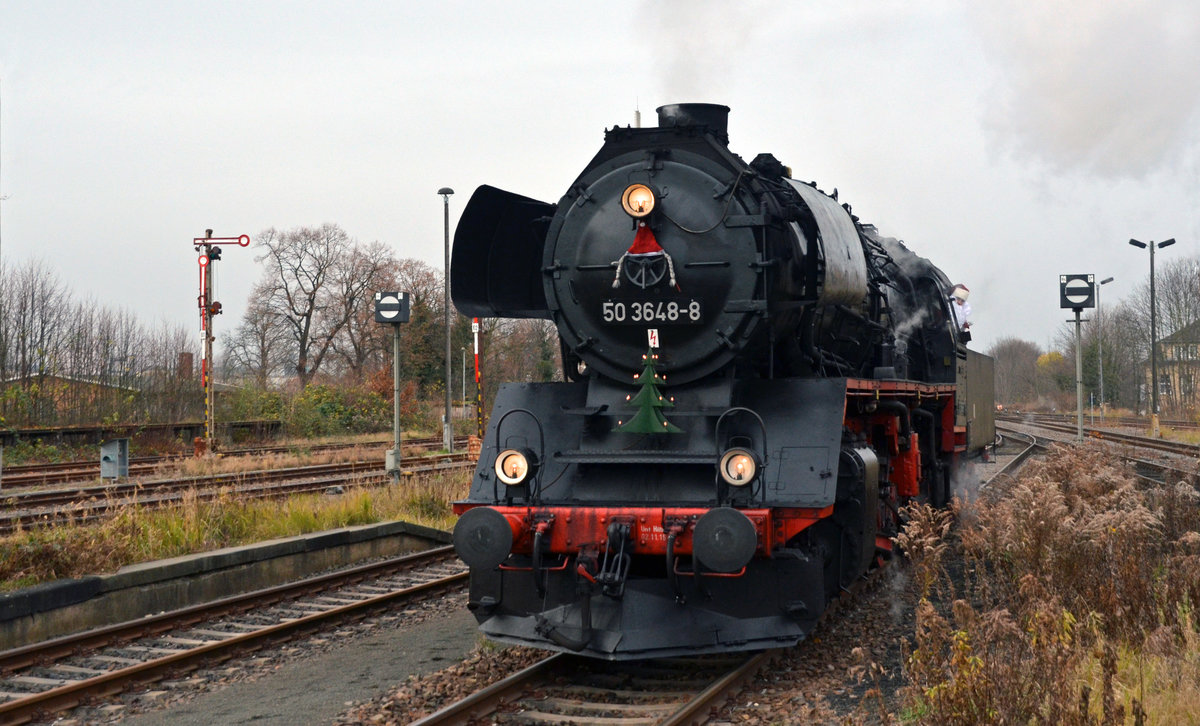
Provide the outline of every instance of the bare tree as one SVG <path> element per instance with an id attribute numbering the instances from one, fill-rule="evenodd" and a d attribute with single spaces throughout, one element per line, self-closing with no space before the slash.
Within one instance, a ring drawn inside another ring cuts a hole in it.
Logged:
<path id="1" fill-rule="evenodd" d="M 1037 361 L 1042 352 L 1035 343 L 1011 337 L 999 339 L 988 351 L 988 355 L 995 359 L 995 389 L 997 402 L 1011 406 L 1032 403 L 1038 398 L 1038 374 Z"/>
<path id="2" fill-rule="evenodd" d="M 494 380 L 500 381 L 539 382 L 563 379 L 559 359 L 557 330 L 550 321 L 538 319 L 489 319 L 484 327 L 487 332 L 487 345 L 484 351 L 488 370 Z"/>
<path id="3" fill-rule="evenodd" d="M 1200 257 L 1186 257 L 1160 262 L 1155 277 L 1155 299 L 1157 311 L 1157 338 L 1161 339 L 1199 319 L 1200 315 Z M 1150 332 L 1151 308 L 1149 276 L 1147 276 L 1121 304 L 1128 306 L 1128 321 L 1134 323 L 1137 330 L 1120 331 L 1125 334 L 1135 335 L 1144 340 L 1143 352 L 1148 357 Z"/>
<path id="4" fill-rule="evenodd" d="M 1172 260 L 1160 268 L 1156 273 L 1156 299 L 1158 304 L 1159 338 L 1165 337 L 1200 319 L 1200 257 L 1194 256 Z"/>
<path id="5" fill-rule="evenodd" d="M 194 366 L 186 363 L 196 360 L 200 354 L 198 337 L 181 325 L 162 322 L 155 331 L 146 333 L 147 339 L 143 349 L 144 362 L 141 385 L 146 404 L 146 420 L 174 422 L 199 419 L 203 415 L 204 397 L 200 379 Z"/>
<path id="6" fill-rule="evenodd" d="M 1103 339 L 1105 396 L 1111 403 L 1136 409 L 1147 407 L 1148 390 L 1143 390 L 1146 372 L 1150 360 L 1151 322 L 1150 281 L 1147 275 L 1128 297 L 1115 306 L 1105 305 L 1103 313 Z M 1155 300 L 1157 311 L 1157 341 L 1162 339 L 1200 319 L 1200 256 L 1159 257 L 1155 277 Z M 1162 404 L 1171 407 L 1173 402 L 1169 399 Z"/>
<path id="7" fill-rule="evenodd" d="M 397 272 L 397 289 L 410 294 L 410 322 L 400 327 L 401 357 L 399 363 L 403 378 L 417 382 L 422 394 L 428 396 L 438 391 L 443 391 L 445 335 L 443 309 L 442 274 L 426 263 L 413 259 L 400 260 Z"/>
<path id="8" fill-rule="evenodd" d="M 347 233 L 336 224 L 326 224 L 319 227 L 301 227 L 282 232 L 272 228 L 260 233 L 257 244 L 266 250 L 258 260 L 269 263 L 260 284 L 266 295 L 265 300 L 291 335 L 295 359 L 294 369 L 302 386 L 306 385 L 318 371 L 338 332 L 345 323 L 342 307 L 336 301 L 337 268 L 342 263 L 351 243 Z"/>
<path id="9" fill-rule="evenodd" d="M 1148 360 L 1149 342 L 1149 332 L 1148 317 L 1144 323 L 1137 302 L 1125 299 L 1113 307 L 1105 306 L 1103 313 L 1104 337 L 1103 349 L 1104 357 L 1105 396 L 1113 405 L 1139 410 L 1144 406 L 1142 381 L 1144 368 Z"/>
<path id="10" fill-rule="evenodd" d="M 0 258 L 0 391 L 2 391 L 3 383 L 10 377 L 9 364 L 9 350 L 11 335 L 11 319 L 8 313 L 8 294 L 9 286 L 5 283 L 9 276 L 7 263 Z M 4 406 L 0 405 L 0 417 Z"/>
<path id="11" fill-rule="evenodd" d="M 290 356 L 290 343 L 292 339 L 288 334 L 288 329 L 270 307 L 269 290 L 261 281 L 254 288 L 241 321 L 234 331 L 225 335 L 223 341 L 226 351 L 226 365 L 236 371 L 250 377 L 260 389 L 266 388 L 271 376 L 282 367 L 284 360 Z"/>
<path id="12" fill-rule="evenodd" d="M 373 296 L 375 292 L 389 289 L 398 277 L 398 262 L 387 246 L 377 241 L 366 245 L 354 245 L 343 264 L 337 268 L 334 281 L 337 292 L 333 302 L 341 309 L 335 314 L 342 322 L 339 335 L 334 338 L 333 350 L 353 380 L 361 383 L 365 378 L 368 361 L 383 362 L 383 353 L 390 343 L 390 331 L 373 320 Z"/>
<path id="13" fill-rule="evenodd" d="M 15 426 L 170 420 L 195 412 L 196 395 L 187 396 L 187 384 L 176 374 L 178 355 L 196 343 L 178 326 L 151 332 L 130 311 L 105 308 L 90 299 L 74 297 L 45 262 L 35 261 L 3 272 L 6 284 L 0 288 L 0 357 L 3 361 L 0 379 L 0 422 Z"/>
<path id="14" fill-rule="evenodd" d="M 44 422 L 47 426 L 58 422 L 54 402 L 53 381 L 47 377 L 64 372 L 59 343 L 66 309 L 62 302 L 67 296 L 55 273 L 43 262 L 36 261 L 10 272 L 4 289 L 9 351 L 6 356 L 12 381 L 6 386 L 3 415 L 7 419 Z"/>

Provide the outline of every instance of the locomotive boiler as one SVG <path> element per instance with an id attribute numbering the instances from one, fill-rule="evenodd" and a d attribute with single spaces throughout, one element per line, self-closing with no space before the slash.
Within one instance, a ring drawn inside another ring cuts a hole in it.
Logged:
<path id="1" fill-rule="evenodd" d="M 499 387 L 468 497 L 456 504 L 455 548 L 470 568 L 469 606 L 487 637 L 612 660 L 756 649 L 798 642 L 807 634 L 830 601 L 891 551 L 903 504 L 914 499 L 946 504 L 955 463 L 992 440 L 990 360 L 965 349 L 948 306 L 949 280 L 933 264 L 859 220 L 833 195 L 798 180 L 770 153 L 746 162 L 728 148 L 727 106 L 684 104 L 659 107 L 657 128 L 616 127 L 556 205 L 484 186 L 475 191 L 455 232 L 451 278 L 454 304 L 469 316 L 547 318 L 558 328 L 565 381 L 509 384 Z"/>

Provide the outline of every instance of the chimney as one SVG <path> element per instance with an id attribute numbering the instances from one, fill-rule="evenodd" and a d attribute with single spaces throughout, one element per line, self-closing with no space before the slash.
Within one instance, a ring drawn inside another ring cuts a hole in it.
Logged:
<path id="1" fill-rule="evenodd" d="M 665 105 L 657 108 L 659 120 L 659 127 L 683 127 L 688 126 L 705 127 L 724 143 L 728 144 L 727 124 L 730 108 L 725 105 L 701 103 L 688 103 Z"/>
<path id="2" fill-rule="evenodd" d="M 193 372 L 193 354 L 190 352 L 182 352 L 178 355 L 176 375 L 180 378 L 188 378 L 192 376 Z"/>

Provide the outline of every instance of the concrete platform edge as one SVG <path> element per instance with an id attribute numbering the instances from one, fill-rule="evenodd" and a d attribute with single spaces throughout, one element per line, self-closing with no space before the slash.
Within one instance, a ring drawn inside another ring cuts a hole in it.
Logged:
<path id="1" fill-rule="evenodd" d="M 117 573 L 49 582 L 0 595 L 0 651 L 75 632 L 226 597 L 241 592 L 275 585 L 349 563 L 424 549 L 432 542 L 450 543 L 449 533 L 400 521 L 343 528 L 122 567 Z"/>

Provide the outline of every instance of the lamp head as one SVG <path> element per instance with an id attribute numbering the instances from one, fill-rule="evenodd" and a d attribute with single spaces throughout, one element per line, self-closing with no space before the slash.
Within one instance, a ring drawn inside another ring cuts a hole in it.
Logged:
<path id="1" fill-rule="evenodd" d="M 1176 240 L 1173 238 L 1171 238 L 1158 243 L 1156 247 L 1161 248 L 1175 244 Z"/>
<path id="2" fill-rule="evenodd" d="M 1130 245 L 1141 248 L 1147 248 L 1147 244 L 1132 238 L 1128 241 Z"/>
<path id="3" fill-rule="evenodd" d="M 444 187 L 439 189 L 437 193 L 441 195 L 448 196 L 454 193 L 453 189 L 448 187 Z"/>

